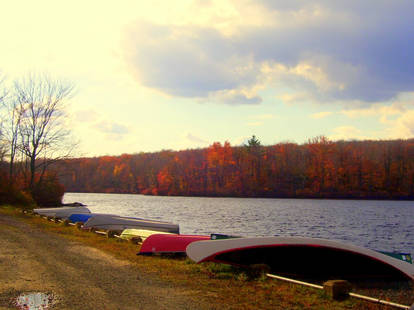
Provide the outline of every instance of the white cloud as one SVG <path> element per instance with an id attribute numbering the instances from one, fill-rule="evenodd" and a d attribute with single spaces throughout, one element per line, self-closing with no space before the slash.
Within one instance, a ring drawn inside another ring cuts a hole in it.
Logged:
<path id="1" fill-rule="evenodd" d="M 191 142 L 198 144 L 208 144 L 209 142 L 204 139 L 201 138 L 193 135 L 194 134 L 189 133 L 186 135 L 186 139 L 190 141 Z"/>
<path id="2" fill-rule="evenodd" d="M 246 144 L 247 142 L 251 137 L 252 136 L 239 136 L 241 137 L 237 137 L 233 139 L 232 138 L 231 145 L 238 146 Z"/>
<path id="3" fill-rule="evenodd" d="M 212 92 L 209 94 L 207 99 L 200 99 L 199 102 L 212 101 L 232 105 L 241 105 L 245 104 L 252 105 L 258 104 L 262 102 L 262 98 L 254 94 L 250 95 L 247 91 L 239 90 L 225 90 L 221 91 Z"/>
<path id="4" fill-rule="evenodd" d="M 343 110 L 340 112 L 350 118 L 358 118 L 372 116 L 380 116 L 383 121 L 386 122 L 387 117 L 395 115 L 400 115 L 406 111 L 405 105 L 399 103 L 395 103 L 389 106 L 385 105 L 370 106 L 369 108 L 357 109 Z"/>
<path id="5" fill-rule="evenodd" d="M 333 112 L 325 111 L 327 112 L 321 112 L 315 113 L 310 115 L 311 118 L 316 119 L 320 119 L 324 118 L 333 114 Z"/>
<path id="6" fill-rule="evenodd" d="M 265 120 L 274 119 L 276 116 L 273 114 L 259 114 L 261 115 L 256 115 L 252 116 L 252 118 L 260 120 Z"/>
<path id="7" fill-rule="evenodd" d="M 386 131 L 388 137 L 393 139 L 404 138 L 406 139 L 414 137 L 414 110 L 409 110 L 401 114 L 401 116 L 394 120 L 388 121 L 389 126 Z"/>
<path id="8" fill-rule="evenodd" d="M 329 139 L 334 140 L 351 140 L 355 139 L 357 140 L 368 139 L 373 138 L 363 134 L 363 132 L 359 129 L 355 127 L 351 126 L 339 126 L 341 127 L 337 127 L 332 130 L 332 134 L 328 136 Z"/>
<path id="9" fill-rule="evenodd" d="M 257 127 L 263 125 L 263 122 L 259 121 L 254 121 L 256 122 L 248 122 L 247 124 L 248 126 Z"/>
<path id="10" fill-rule="evenodd" d="M 391 104 L 381 103 L 364 108 L 345 110 L 339 112 L 351 119 L 375 119 L 382 125 L 384 129 L 374 132 L 372 132 L 368 138 L 381 138 L 388 139 L 411 138 L 414 136 L 414 93 L 404 93 L 397 97 Z M 345 136 L 346 129 L 342 128 L 335 131 L 334 137 Z M 361 133 L 354 130 L 350 130 L 347 132 L 352 133 L 361 138 L 365 137 Z"/>
<path id="11" fill-rule="evenodd" d="M 274 119 L 276 117 L 274 114 L 266 113 L 268 114 L 264 114 L 252 115 L 248 118 L 252 121 L 248 121 L 246 124 L 249 126 L 254 127 L 262 126 L 266 120 L 267 121 Z"/>
<path id="12" fill-rule="evenodd" d="M 414 136 L 414 110 L 411 110 L 406 113 L 400 118 L 396 121 L 399 122 L 400 122 L 409 130 L 409 134 L 412 136 Z"/>
<path id="13" fill-rule="evenodd" d="M 283 100 L 281 101 L 287 104 L 301 103 L 309 100 L 310 98 L 309 94 L 305 93 L 285 93 L 285 94 L 277 96 L 277 98 Z"/>
<path id="14" fill-rule="evenodd" d="M 126 126 L 122 124 L 117 123 L 113 121 L 102 121 L 98 123 L 93 126 L 101 132 L 105 134 L 107 138 L 113 140 L 117 140 L 121 139 L 126 135 L 130 133 L 130 129 Z"/>
<path id="15" fill-rule="evenodd" d="M 87 110 L 80 110 L 75 112 L 73 116 L 75 122 L 93 122 L 97 120 L 99 116 L 99 112 L 98 114 L 95 110 L 89 109 Z"/>
<path id="16" fill-rule="evenodd" d="M 198 98 L 208 98 L 220 102 L 248 104 L 261 102 L 258 88 L 291 89 L 290 95 L 303 94 L 308 101 L 327 102 L 345 102 L 349 104 L 390 100 L 399 93 L 414 90 L 414 75 L 411 68 L 414 63 L 414 47 L 411 43 L 414 38 L 406 29 L 414 28 L 414 21 L 410 13 L 414 8 L 414 4 L 406 2 L 380 2 L 367 0 L 360 4 L 346 4 L 319 0 L 295 2 L 287 6 L 280 1 L 244 1 L 237 2 L 228 1 L 212 2 L 204 6 L 194 2 L 181 12 L 198 12 L 202 21 L 189 17 L 159 23 L 153 22 L 131 24 L 125 40 L 126 59 L 140 83 L 148 87 L 158 89 L 170 95 Z M 372 7 L 376 8 L 375 14 L 370 14 Z"/>

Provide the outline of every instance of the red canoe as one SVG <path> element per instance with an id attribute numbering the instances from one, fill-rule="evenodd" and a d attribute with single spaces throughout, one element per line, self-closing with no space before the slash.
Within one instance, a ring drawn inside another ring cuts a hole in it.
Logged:
<path id="1" fill-rule="evenodd" d="M 243 266 L 247 266 L 255 264 L 267 264 L 274 273 L 288 276 L 297 275 L 309 278 L 343 279 L 350 280 L 356 279 L 395 280 L 414 280 L 414 265 L 409 263 L 366 248 L 331 240 L 301 237 L 258 237 L 254 238 L 240 238 L 195 242 L 188 246 L 186 251 L 189 258 L 197 262 L 204 262 L 208 261 Z"/>
<path id="2" fill-rule="evenodd" d="M 187 246 L 192 242 L 206 240 L 210 240 L 210 236 L 190 235 L 166 234 L 154 234 L 146 238 L 142 244 L 139 254 L 177 254 L 185 254 Z"/>

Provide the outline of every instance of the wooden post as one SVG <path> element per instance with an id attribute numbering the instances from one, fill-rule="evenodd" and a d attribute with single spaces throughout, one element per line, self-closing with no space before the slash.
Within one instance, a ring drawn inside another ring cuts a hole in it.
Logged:
<path id="1" fill-rule="evenodd" d="M 107 238 L 114 238 L 116 233 L 116 231 L 112 230 L 108 230 L 107 233 Z"/>
<path id="2" fill-rule="evenodd" d="M 248 277 L 251 279 L 255 279 L 267 274 L 271 271 L 271 269 L 268 265 L 264 264 L 253 264 L 251 265 L 250 265 L 247 274 L 248 272 Z"/>
<path id="3" fill-rule="evenodd" d="M 335 300 L 343 300 L 349 297 L 349 293 L 351 289 L 351 285 L 348 281 L 344 280 L 329 280 L 323 284 L 323 288 L 326 294 L 330 297 Z"/>
<path id="4" fill-rule="evenodd" d="M 395 307 L 401 309 L 410 310 L 414 310 L 414 303 L 411 307 L 404 305 L 395 303 L 379 299 L 366 296 L 357 294 L 350 292 L 348 296 L 352 297 L 384 305 Z M 314 284 L 296 280 L 272 274 L 266 274 L 266 276 L 272 278 L 293 283 L 310 287 L 318 289 L 324 289 L 324 287 L 319 285 Z"/>
<path id="5" fill-rule="evenodd" d="M 142 243 L 142 238 L 138 236 L 134 236 L 136 237 L 131 237 L 133 238 L 129 239 L 131 243 L 136 244 Z"/>

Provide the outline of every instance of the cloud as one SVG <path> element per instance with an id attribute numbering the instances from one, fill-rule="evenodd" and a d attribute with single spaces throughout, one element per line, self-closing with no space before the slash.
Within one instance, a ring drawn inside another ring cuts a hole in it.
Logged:
<path id="1" fill-rule="evenodd" d="M 252 118 L 260 120 L 265 120 L 274 119 L 275 117 L 275 115 L 271 114 L 259 114 L 261 115 L 256 115 L 252 116 Z"/>
<path id="2" fill-rule="evenodd" d="M 367 108 L 363 108 L 343 110 L 339 112 L 351 119 L 377 119 L 383 128 L 371 133 L 369 137 L 362 135 L 362 132 L 354 130 L 349 127 L 339 127 L 335 129 L 332 138 L 341 138 L 350 137 L 352 134 L 359 138 L 382 138 L 388 139 L 413 138 L 414 134 L 414 93 L 403 93 L 388 105 L 382 104 L 373 105 Z"/>
<path id="3" fill-rule="evenodd" d="M 102 121 L 94 125 L 94 128 L 98 129 L 100 131 L 105 134 L 108 139 L 115 140 L 121 139 L 126 135 L 130 133 L 130 131 L 128 127 L 122 124 L 119 124 L 113 121 Z"/>
<path id="4" fill-rule="evenodd" d="M 406 139 L 414 137 L 414 110 L 407 110 L 394 120 L 388 120 L 388 127 L 386 130 L 386 134 L 388 138 L 395 139 L 405 138 Z"/>
<path id="5" fill-rule="evenodd" d="M 333 114 L 333 112 L 325 111 L 327 112 L 322 112 L 311 114 L 310 117 L 314 119 L 321 119 Z"/>
<path id="6" fill-rule="evenodd" d="M 397 123 L 401 124 L 402 126 L 406 128 L 406 137 L 413 137 L 414 135 L 414 110 L 411 110 L 406 113 L 400 118 L 397 121 Z"/>
<path id="7" fill-rule="evenodd" d="M 275 91 L 290 89 L 287 93 L 293 97 L 298 93 L 312 101 L 323 102 L 341 101 L 350 104 L 357 102 L 369 104 L 390 100 L 400 93 L 414 90 L 414 20 L 412 16 L 414 1 L 380 1 L 376 0 L 356 1 L 328 1 L 324 0 L 308 1 L 261 1 L 227 2 L 233 14 L 205 20 L 216 23 L 195 24 L 181 23 L 160 24 L 138 22 L 131 25 L 125 35 L 125 60 L 139 83 L 173 96 L 204 99 L 231 104 L 256 104 L 261 102 L 260 89 L 269 88 Z M 240 20 L 250 21 L 243 25 Z M 209 5 L 209 12 L 215 12 Z"/>
<path id="8" fill-rule="evenodd" d="M 262 98 L 253 94 L 253 95 L 248 92 L 241 90 L 224 90 L 222 91 L 210 92 L 206 98 L 198 97 L 198 102 L 203 103 L 210 102 L 214 102 L 231 105 L 254 105 L 262 103 Z"/>
<path id="9" fill-rule="evenodd" d="M 91 122 L 96 121 L 99 115 L 100 114 L 91 109 L 87 110 L 83 110 L 77 111 L 74 113 L 74 120 L 77 122 Z"/>
<path id="10" fill-rule="evenodd" d="M 287 93 L 285 93 L 282 95 L 277 96 L 277 98 L 283 100 L 281 101 L 285 103 L 288 104 L 300 103 L 309 100 L 309 94 L 305 93 L 297 93 L 293 94 Z"/>
<path id="11" fill-rule="evenodd" d="M 199 144 L 208 144 L 209 142 L 199 137 L 195 136 L 190 133 L 189 132 L 186 136 L 186 139 L 190 141 L 191 142 Z"/>
<path id="12" fill-rule="evenodd" d="M 248 140 L 252 137 L 250 136 L 239 136 L 241 137 L 237 137 L 233 139 L 232 138 L 231 145 L 239 146 L 242 146 L 246 144 L 247 144 Z"/>
<path id="13" fill-rule="evenodd" d="M 137 23 L 128 35 L 129 39 L 126 44 L 127 60 L 138 81 L 148 87 L 157 89 L 170 95 L 176 96 L 202 98 L 218 98 L 218 100 L 232 104 L 237 103 L 258 103 L 262 100 L 254 95 L 249 96 L 243 93 L 256 84 L 259 71 L 259 67 L 250 55 L 237 52 L 232 44 L 216 30 L 207 28 L 178 26 L 164 26 L 141 23 Z"/>
<path id="14" fill-rule="evenodd" d="M 351 126 L 341 126 L 333 129 L 333 134 L 329 135 L 329 139 L 336 140 L 352 140 L 356 139 L 359 140 L 366 139 L 370 139 L 370 137 L 366 135 L 363 134 L 362 131 L 355 127 Z"/>
<path id="15" fill-rule="evenodd" d="M 343 110 L 340 112 L 350 118 L 373 117 L 378 117 L 381 123 L 385 124 L 391 122 L 390 118 L 403 115 L 407 110 L 407 105 L 402 102 L 394 102 L 390 105 L 385 105 L 379 104 L 375 106 L 370 106 L 369 108 L 355 109 Z"/>
<path id="16" fill-rule="evenodd" d="M 268 113 L 268 114 L 251 115 L 248 119 L 252 120 L 246 123 L 248 126 L 257 127 L 263 125 L 264 122 L 275 118 L 276 116 L 273 114 Z"/>
<path id="17" fill-rule="evenodd" d="M 263 125 L 263 122 L 259 121 L 255 121 L 257 122 L 248 122 L 247 124 L 248 126 L 257 127 Z"/>

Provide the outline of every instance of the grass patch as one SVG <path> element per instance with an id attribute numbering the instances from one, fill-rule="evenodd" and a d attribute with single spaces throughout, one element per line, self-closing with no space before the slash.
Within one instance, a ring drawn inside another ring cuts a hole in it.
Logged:
<path id="1" fill-rule="evenodd" d="M 142 271 L 167 281 L 172 285 L 188 287 L 195 294 L 200 294 L 207 298 L 211 298 L 212 304 L 216 305 L 220 304 L 220 309 L 321 309 L 328 310 L 333 309 L 337 310 L 348 309 L 393 309 L 352 299 L 340 302 L 333 301 L 327 298 L 322 291 L 267 278 L 262 275 L 253 279 L 249 275 L 249 271 L 245 269 L 222 264 L 208 263 L 197 264 L 185 257 L 137 256 L 139 246 L 117 239 L 79 230 L 74 226 L 65 226 L 37 217 L 27 215 L 20 212 L 16 208 L 9 206 L 0 206 L 0 214 L 13 216 L 41 230 L 58 235 L 66 239 L 78 242 L 101 250 L 112 255 L 116 258 L 126 260 L 134 264 Z M 384 296 L 381 290 L 371 290 L 370 295 L 374 297 Z M 400 299 L 390 299 L 396 302 L 409 304 L 403 295 Z M 413 292 L 408 289 L 401 294 L 412 295 Z"/>

